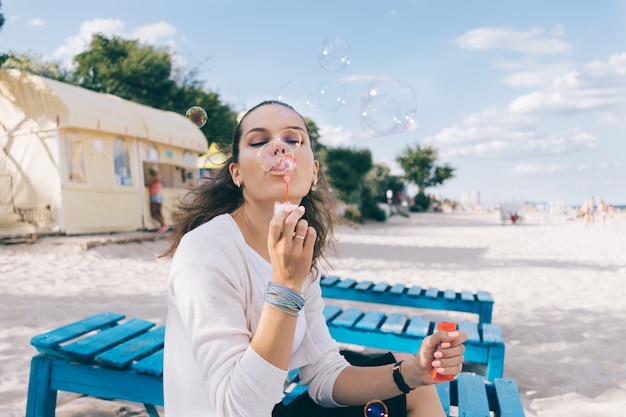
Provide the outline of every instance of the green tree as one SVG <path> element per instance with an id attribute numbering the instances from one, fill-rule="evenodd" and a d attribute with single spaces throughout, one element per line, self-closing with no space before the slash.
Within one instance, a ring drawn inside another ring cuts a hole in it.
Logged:
<path id="1" fill-rule="evenodd" d="M 391 190 L 394 196 L 399 192 L 404 191 L 404 185 L 401 178 L 397 176 L 391 175 L 391 170 L 385 163 L 378 163 L 373 165 L 372 169 L 367 174 L 365 177 L 365 186 L 369 188 L 374 199 L 378 202 L 387 202 L 387 195 L 386 197 L 387 190 Z"/>
<path id="2" fill-rule="evenodd" d="M 162 109 L 167 109 L 171 106 L 171 102 L 176 86 L 172 76 L 172 56 L 166 48 L 156 48 L 150 45 L 141 45 L 138 40 L 127 40 L 115 36 L 110 39 L 100 34 L 95 34 L 90 43 L 90 48 L 74 57 L 77 66 L 75 74 L 77 85 L 96 91 L 111 94 L 139 103 Z"/>
<path id="3" fill-rule="evenodd" d="M 324 154 L 324 160 L 325 172 L 328 176 L 331 184 L 336 190 L 340 198 L 348 203 L 359 203 L 364 177 L 373 165 L 371 153 L 368 149 L 358 150 L 340 147 L 341 148 L 326 148 Z"/>
<path id="4" fill-rule="evenodd" d="M 4 63 L 8 58 L 8 56 L 4 53 L 0 53 L 0 68 L 2 67 Z M 0 12 L 0 31 L 1 31 L 4 24 L 5 20 L 3 13 Z M 1 0 L 0 2 L 0 8 L 1 6 Z"/>
<path id="5" fill-rule="evenodd" d="M 15 68 L 35 74 L 60 81 L 68 82 L 72 77 L 72 72 L 63 68 L 59 62 L 51 61 L 52 62 L 44 61 L 42 55 L 38 54 L 19 54 L 14 51 L 9 51 L 0 62 L 0 68 Z"/>
<path id="6" fill-rule="evenodd" d="M 438 154 L 436 149 L 429 146 L 420 146 L 419 144 L 412 148 L 408 145 L 403 154 L 397 157 L 396 160 L 405 172 L 405 179 L 413 183 L 417 186 L 420 193 L 424 193 L 426 188 L 433 187 L 443 184 L 447 180 L 454 177 L 454 168 L 447 164 L 441 165 L 436 165 Z"/>
<path id="7" fill-rule="evenodd" d="M 4 24 L 5 20 L 3 13 L 0 13 L 0 30 L 1 30 Z M 0 8 L 1 6 L 1 0 L 0 2 Z"/>

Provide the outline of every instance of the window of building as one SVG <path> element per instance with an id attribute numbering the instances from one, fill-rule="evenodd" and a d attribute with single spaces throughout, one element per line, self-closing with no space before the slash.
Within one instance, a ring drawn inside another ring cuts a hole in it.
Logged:
<path id="1" fill-rule="evenodd" d="M 123 138 L 119 137 L 115 139 L 113 148 L 114 154 L 114 164 L 116 185 L 121 186 L 132 186 L 132 179 L 130 165 L 130 159 L 129 155 L 128 142 Z"/>
<path id="2" fill-rule="evenodd" d="M 68 177 L 71 182 L 83 183 L 87 182 L 85 171 L 85 166 L 83 148 L 83 143 L 79 133 L 76 131 L 71 130 L 66 133 L 65 138 L 66 157 Z"/>

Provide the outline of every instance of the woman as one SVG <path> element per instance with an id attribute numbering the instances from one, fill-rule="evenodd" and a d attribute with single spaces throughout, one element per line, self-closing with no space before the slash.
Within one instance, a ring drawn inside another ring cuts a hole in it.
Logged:
<path id="1" fill-rule="evenodd" d="M 162 182 L 160 173 L 158 167 L 154 166 L 149 169 L 149 173 L 150 177 L 148 182 L 148 186 L 150 195 L 150 206 L 151 216 L 159 222 L 160 227 L 157 231 L 158 233 L 162 233 L 168 230 L 169 228 L 165 221 L 162 211 L 163 196 L 162 191 Z"/>
<path id="2" fill-rule="evenodd" d="M 425 339 L 417 355 L 386 355 L 368 366 L 351 366 L 341 354 L 325 323 L 317 267 L 332 236 L 332 214 L 328 187 L 313 152 L 306 123 L 301 115 L 283 102 L 266 101 L 249 110 L 239 122 L 232 143 L 232 156 L 214 180 L 202 184 L 176 213 L 172 244 L 166 255 L 173 256 L 168 282 L 168 313 L 166 330 L 164 369 L 165 413 L 175 416 L 363 416 L 363 405 L 372 399 L 385 399 L 392 417 L 408 415 L 444 416 L 432 379 L 433 366 L 443 375 L 456 375 L 462 369 L 464 332 L 440 332 Z M 286 130 L 299 133 L 301 140 L 294 152 L 297 168 L 291 174 L 288 200 L 296 205 L 274 210 L 275 202 L 284 199 L 285 185 L 283 178 L 263 169 L 257 158 L 260 148 Z M 286 406 L 280 403 L 288 369 L 299 368 L 301 382 L 307 385 L 309 391 Z M 393 373 L 394 364 L 404 360 L 396 369 L 396 383 Z"/>

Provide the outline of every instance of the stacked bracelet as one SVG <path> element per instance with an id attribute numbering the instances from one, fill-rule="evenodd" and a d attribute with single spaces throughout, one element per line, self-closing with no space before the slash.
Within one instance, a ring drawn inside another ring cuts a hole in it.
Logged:
<path id="1" fill-rule="evenodd" d="M 304 305 L 304 298 L 294 290 L 283 285 L 272 282 L 270 282 L 265 294 L 265 302 L 280 311 L 292 316 L 298 317 L 300 311 Z"/>

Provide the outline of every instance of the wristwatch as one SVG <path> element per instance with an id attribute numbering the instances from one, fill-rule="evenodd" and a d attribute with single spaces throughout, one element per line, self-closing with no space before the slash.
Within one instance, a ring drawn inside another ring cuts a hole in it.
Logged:
<path id="1" fill-rule="evenodd" d="M 402 392 L 406 394 L 415 388 L 410 388 L 406 383 L 402 375 L 401 370 L 401 365 L 403 362 L 403 360 L 396 362 L 392 370 L 393 378 L 397 386 Z"/>

